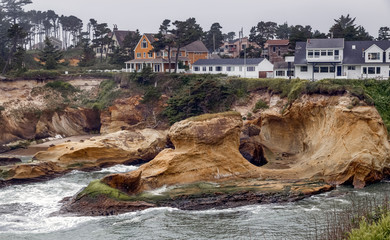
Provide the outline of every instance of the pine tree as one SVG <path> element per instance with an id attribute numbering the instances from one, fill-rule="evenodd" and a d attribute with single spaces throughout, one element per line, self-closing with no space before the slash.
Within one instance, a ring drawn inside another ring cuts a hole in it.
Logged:
<path id="1" fill-rule="evenodd" d="M 55 69 L 58 67 L 58 63 L 62 56 L 63 55 L 61 51 L 56 49 L 48 37 L 46 37 L 45 42 L 45 46 L 43 50 L 43 51 L 40 52 L 39 57 L 40 61 L 45 63 L 45 68 L 49 70 L 51 69 Z"/>

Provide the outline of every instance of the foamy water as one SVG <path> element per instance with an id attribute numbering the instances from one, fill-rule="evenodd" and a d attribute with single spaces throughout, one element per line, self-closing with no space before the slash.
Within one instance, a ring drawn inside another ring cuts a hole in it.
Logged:
<path id="1" fill-rule="evenodd" d="M 351 188 L 342 187 L 330 193 L 321 194 L 295 203 L 259 205 L 253 205 L 230 209 L 217 210 L 213 209 L 201 211 L 185 211 L 173 208 L 155 208 L 113 216 L 103 217 L 78 217 L 66 215 L 52 215 L 62 207 L 59 201 L 65 197 L 74 195 L 94 179 L 99 179 L 108 174 L 135 170 L 138 167 L 119 165 L 92 173 L 74 171 L 62 177 L 45 182 L 6 187 L 0 190 L 0 239 L 40 239 L 95 239 L 109 240 L 116 239 L 308 239 L 315 228 L 320 228 L 325 222 L 325 214 L 330 211 L 340 209 L 351 204 L 351 193 L 358 197 L 375 196 L 390 189 L 390 183 L 383 183 L 371 186 L 362 190 L 355 190 Z M 157 194 L 167 189 L 164 187 L 153 192 Z"/>

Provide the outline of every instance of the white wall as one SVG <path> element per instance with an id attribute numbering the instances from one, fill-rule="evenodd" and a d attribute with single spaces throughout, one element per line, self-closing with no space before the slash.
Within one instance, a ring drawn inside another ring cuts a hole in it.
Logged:
<path id="1" fill-rule="evenodd" d="M 245 65 L 247 66 L 241 65 L 202 65 L 192 66 L 192 73 L 197 74 L 225 74 L 229 76 L 235 76 L 249 78 L 258 78 L 259 76 L 259 72 L 262 71 L 272 72 L 273 70 L 273 64 L 268 61 L 269 60 L 264 59 L 259 65 Z M 248 67 L 254 67 L 256 71 L 248 71 Z M 222 67 L 222 71 L 216 71 L 216 67 Z M 199 67 L 199 71 L 195 71 L 195 67 Z M 211 72 L 209 69 L 209 66 L 213 68 Z M 230 67 L 232 71 L 228 71 L 228 67 Z M 205 66 L 205 70 L 203 69 Z"/>
<path id="2" fill-rule="evenodd" d="M 308 69 L 308 71 L 306 72 L 301 72 L 301 66 L 303 65 L 296 65 L 295 68 L 295 77 L 298 78 L 303 79 L 312 80 L 313 76 L 313 66 L 311 65 L 307 65 Z M 314 73 L 314 80 L 328 79 L 331 78 L 337 78 L 336 73 L 336 68 L 334 73 L 329 72 L 327 73 L 322 73 L 320 72 Z M 319 67 L 324 66 L 331 67 L 331 65 L 316 65 Z M 342 74 L 344 74 L 344 71 L 342 71 Z"/>

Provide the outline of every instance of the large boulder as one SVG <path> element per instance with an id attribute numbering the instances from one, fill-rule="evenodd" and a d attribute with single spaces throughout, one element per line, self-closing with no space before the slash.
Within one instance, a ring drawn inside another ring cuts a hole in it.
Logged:
<path id="1" fill-rule="evenodd" d="M 51 147 L 46 151 L 38 152 L 34 157 L 35 160 L 42 162 L 54 162 L 63 167 L 70 167 L 75 166 L 79 168 L 82 167 L 98 167 L 123 163 L 129 163 L 139 161 L 148 161 L 154 158 L 158 153 L 164 149 L 166 142 L 166 132 L 149 129 L 144 129 L 137 131 L 126 131 L 126 130 L 92 138 L 81 142 L 68 142 Z"/>
<path id="2" fill-rule="evenodd" d="M 174 124 L 169 131 L 169 137 L 176 149 L 166 149 L 159 154 L 150 162 L 141 166 L 138 170 L 130 173 L 109 175 L 101 181 L 114 188 L 118 188 L 124 191 L 132 194 L 146 190 L 154 189 L 166 185 L 183 184 L 204 181 L 219 181 L 223 179 L 233 179 L 241 177 L 258 176 L 257 167 L 249 163 L 239 152 L 239 137 L 242 125 L 242 120 L 241 115 L 235 112 L 228 112 L 228 113 L 204 115 L 188 119 Z"/>

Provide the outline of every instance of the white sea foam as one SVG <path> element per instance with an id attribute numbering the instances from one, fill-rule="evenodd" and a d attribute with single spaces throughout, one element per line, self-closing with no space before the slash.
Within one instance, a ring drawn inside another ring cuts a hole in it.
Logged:
<path id="1" fill-rule="evenodd" d="M 138 169 L 139 167 L 140 166 L 126 165 L 116 165 L 108 168 L 104 168 L 97 172 L 104 173 L 123 173 L 133 171 Z"/>

